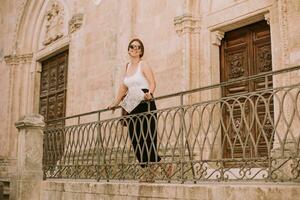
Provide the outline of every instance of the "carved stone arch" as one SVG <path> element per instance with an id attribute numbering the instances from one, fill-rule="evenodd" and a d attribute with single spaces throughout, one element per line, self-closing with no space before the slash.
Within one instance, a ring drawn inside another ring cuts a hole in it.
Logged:
<path id="1" fill-rule="evenodd" d="M 22 58 L 26 55 L 31 55 L 30 60 L 26 58 L 26 63 L 22 62 L 18 62 L 18 64 L 22 64 L 22 71 L 18 71 L 18 79 L 22 79 L 26 84 L 24 84 L 28 89 L 24 99 L 22 99 L 25 112 L 38 112 L 39 104 L 39 97 L 40 79 L 41 65 L 40 61 L 61 51 L 67 48 L 69 41 L 69 21 L 71 17 L 71 10 L 74 11 L 74 9 L 70 7 L 75 5 L 70 3 L 73 1 L 65 0 L 42 0 L 38 1 L 30 0 L 21 0 L 19 6 L 19 11 L 14 36 L 13 52 L 9 57 L 16 58 Z M 64 21 L 63 38 L 54 43 L 49 47 L 40 45 L 42 42 L 44 27 L 46 18 L 46 14 L 54 1 L 57 2 L 63 11 L 64 16 L 63 17 Z M 12 70 L 16 70 L 13 67 Z"/>
<path id="2" fill-rule="evenodd" d="M 26 7 L 28 7 L 29 3 L 29 0 L 19 0 L 21 1 L 17 1 L 17 12 L 18 12 L 17 16 L 16 25 L 13 34 L 13 46 L 14 52 L 13 52 L 15 55 L 18 47 L 17 45 L 18 41 L 18 34 L 20 31 L 18 30 L 22 29 L 20 27 L 21 21 L 25 15 L 25 10 L 27 10 Z"/>
<path id="3" fill-rule="evenodd" d="M 70 18 L 71 14 L 71 9 L 69 4 L 67 0 L 52 0 L 48 1 L 48 0 L 39 1 L 23 0 L 19 5 L 19 13 L 17 18 L 17 22 L 14 35 L 14 53 L 35 52 L 39 49 L 39 42 L 43 33 L 43 26 L 45 23 L 46 14 L 49 7 L 53 2 L 57 2 L 63 10 L 64 14 L 63 19 L 64 17 L 64 34 L 67 35 L 68 33 L 68 22 Z"/>

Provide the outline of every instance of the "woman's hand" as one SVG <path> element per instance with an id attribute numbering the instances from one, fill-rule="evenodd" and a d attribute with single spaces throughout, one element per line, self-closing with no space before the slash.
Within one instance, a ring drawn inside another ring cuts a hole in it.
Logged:
<path id="1" fill-rule="evenodd" d="M 115 109 L 118 105 L 117 105 L 114 103 L 113 103 L 107 107 L 107 109 L 112 110 L 114 111 Z"/>
<path id="2" fill-rule="evenodd" d="M 144 99 L 147 100 L 149 100 L 153 98 L 151 93 L 150 92 L 146 92 L 148 93 L 145 93 Z"/>

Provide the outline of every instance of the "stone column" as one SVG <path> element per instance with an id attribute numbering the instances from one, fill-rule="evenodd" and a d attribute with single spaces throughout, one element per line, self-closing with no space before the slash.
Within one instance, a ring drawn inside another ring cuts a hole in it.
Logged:
<path id="1" fill-rule="evenodd" d="M 30 67 L 32 63 L 33 57 L 32 53 L 18 54 L 14 51 L 12 54 L 4 56 L 4 64 L 8 74 L 3 76 L 7 79 L 6 83 L 7 83 L 6 87 L 8 91 L 7 96 L 7 102 L 4 106 L 6 107 L 4 116 L 5 116 L 4 120 L 0 120 L 0 127 L 2 127 L 0 133 L 0 137 L 2 142 L 0 142 L 0 157 L 3 156 L 3 159 L 0 158 L 0 176 L 9 182 L 10 182 L 9 186 L 12 191 L 9 194 L 10 199 L 16 200 L 16 193 L 14 189 L 16 189 L 16 185 L 17 157 L 17 146 L 18 132 L 14 125 L 17 120 L 27 112 L 28 106 L 28 101 L 31 96 L 29 93 L 31 86 L 30 82 L 28 78 L 30 73 Z"/>
<path id="2" fill-rule="evenodd" d="M 28 115 L 21 118 L 15 125 L 19 132 L 18 134 L 17 171 L 15 188 L 12 189 L 16 192 L 16 200 L 40 200 L 41 182 L 43 178 L 42 165 L 43 139 L 43 128 L 45 125 L 43 121 L 43 116 L 36 114 Z"/>

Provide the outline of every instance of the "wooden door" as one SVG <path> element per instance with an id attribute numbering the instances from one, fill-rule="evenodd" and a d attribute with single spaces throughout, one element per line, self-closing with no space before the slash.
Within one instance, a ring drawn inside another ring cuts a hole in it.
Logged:
<path id="1" fill-rule="evenodd" d="M 250 99 L 246 97 L 249 93 L 262 90 L 266 88 L 272 88 L 272 77 L 267 82 L 262 78 L 251 81 L 246 81 L 230 85 L 222 88 L 222 93 L 223 97 L 243 96 L 245 97 L 235 97 L 228 101 L 230 106 L 223 106 L 222 108 L 224 121 L 226 129 L 223 129 L 222 140 L 224 142 L 223 155 L 226 158 L 259 157 L 267 155 L 266 140 L 266 132 L 270 133 L 270 126 L 267 128 L 267 122 L 263 123 L 264 133 L 253 118 L 253 112 L 258 113 L 259 118 L 265 117 L 266 107 L 269 107 L 272 118 L 273 116 L 273 102 L 267 105 L 260 98 L 254 110 L 250 102 L 255 102 L 257 97 L 254 94 Z M 226 33 L 220 47 L 221 69 L 221 82 L 231 81 L 235 79 L 258 74 L 272 70 L 270 30 L 269 26 L 264 20 Z M 264 98 L 268 99 L 271 94 L 264 94 Z M 253 126 L 250 125 L 254 122 Z"/>
<path id="2" fill-rule="evenodd" d="M 41 82 L 40 87 L 40 101 L 39 110 L 40 114 L 44 116 L 45 121 L 48 128 L 58 126 L 62 126 L 65 124 L 64 121 L 48 121 L 60 118 L 65 117 L 66 105 L 67 79 L 68 57 L 68 50 L 42 62 Z M 52 170 L 53 171 L 58 162 L 61 158 L 63 154 L 64 150 L 65 142 L 65 136 L 63 132 L 56 131 L 51 133 L 47 132 L 45 133 L 43 138 L 44 142 L 43 143 L 43 165 Z"/>
<path id="3" fill-rule="evenodd" d="M 65 117 L 66 103 L 67 79 L 68 55 L 68 51 L 59 54 L 43 62 L 42 63 L 41 81 L 40 94 L 40 102 L 39 111 L 41 115 L 43 115 L 46 122 L 50 120 L 56 119 L 60 118 Z M 63 123 L 62 121 L 57 124 Z M 51 124 L 46 124 L 49 125 Z"/>

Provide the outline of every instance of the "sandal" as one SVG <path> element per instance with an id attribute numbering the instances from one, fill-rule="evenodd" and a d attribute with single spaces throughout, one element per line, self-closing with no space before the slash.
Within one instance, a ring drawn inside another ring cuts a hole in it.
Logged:
<path id="1" fill-rule="evenodd" d="M 167 165 L 166 177 L 170 179 L 172 177 L 173 171 L 173 164 L 171 163 Z"/>
<path id="2" fill-rule="evenodd" d="M 166 176 L 169 180 L 172 176 L 173 170 L 173 166 L 171 162 L 170 164 L 167 164 L 166 171 Z"/>
<path id="3" fill-rule="evenodd" d="M 161 169 L 163 173 L 164 173 L 166 178 L 169 179 L 172 177 L 173 170 L 173 166 L 170 162 L 169 164 L 161 164 Z"/>

